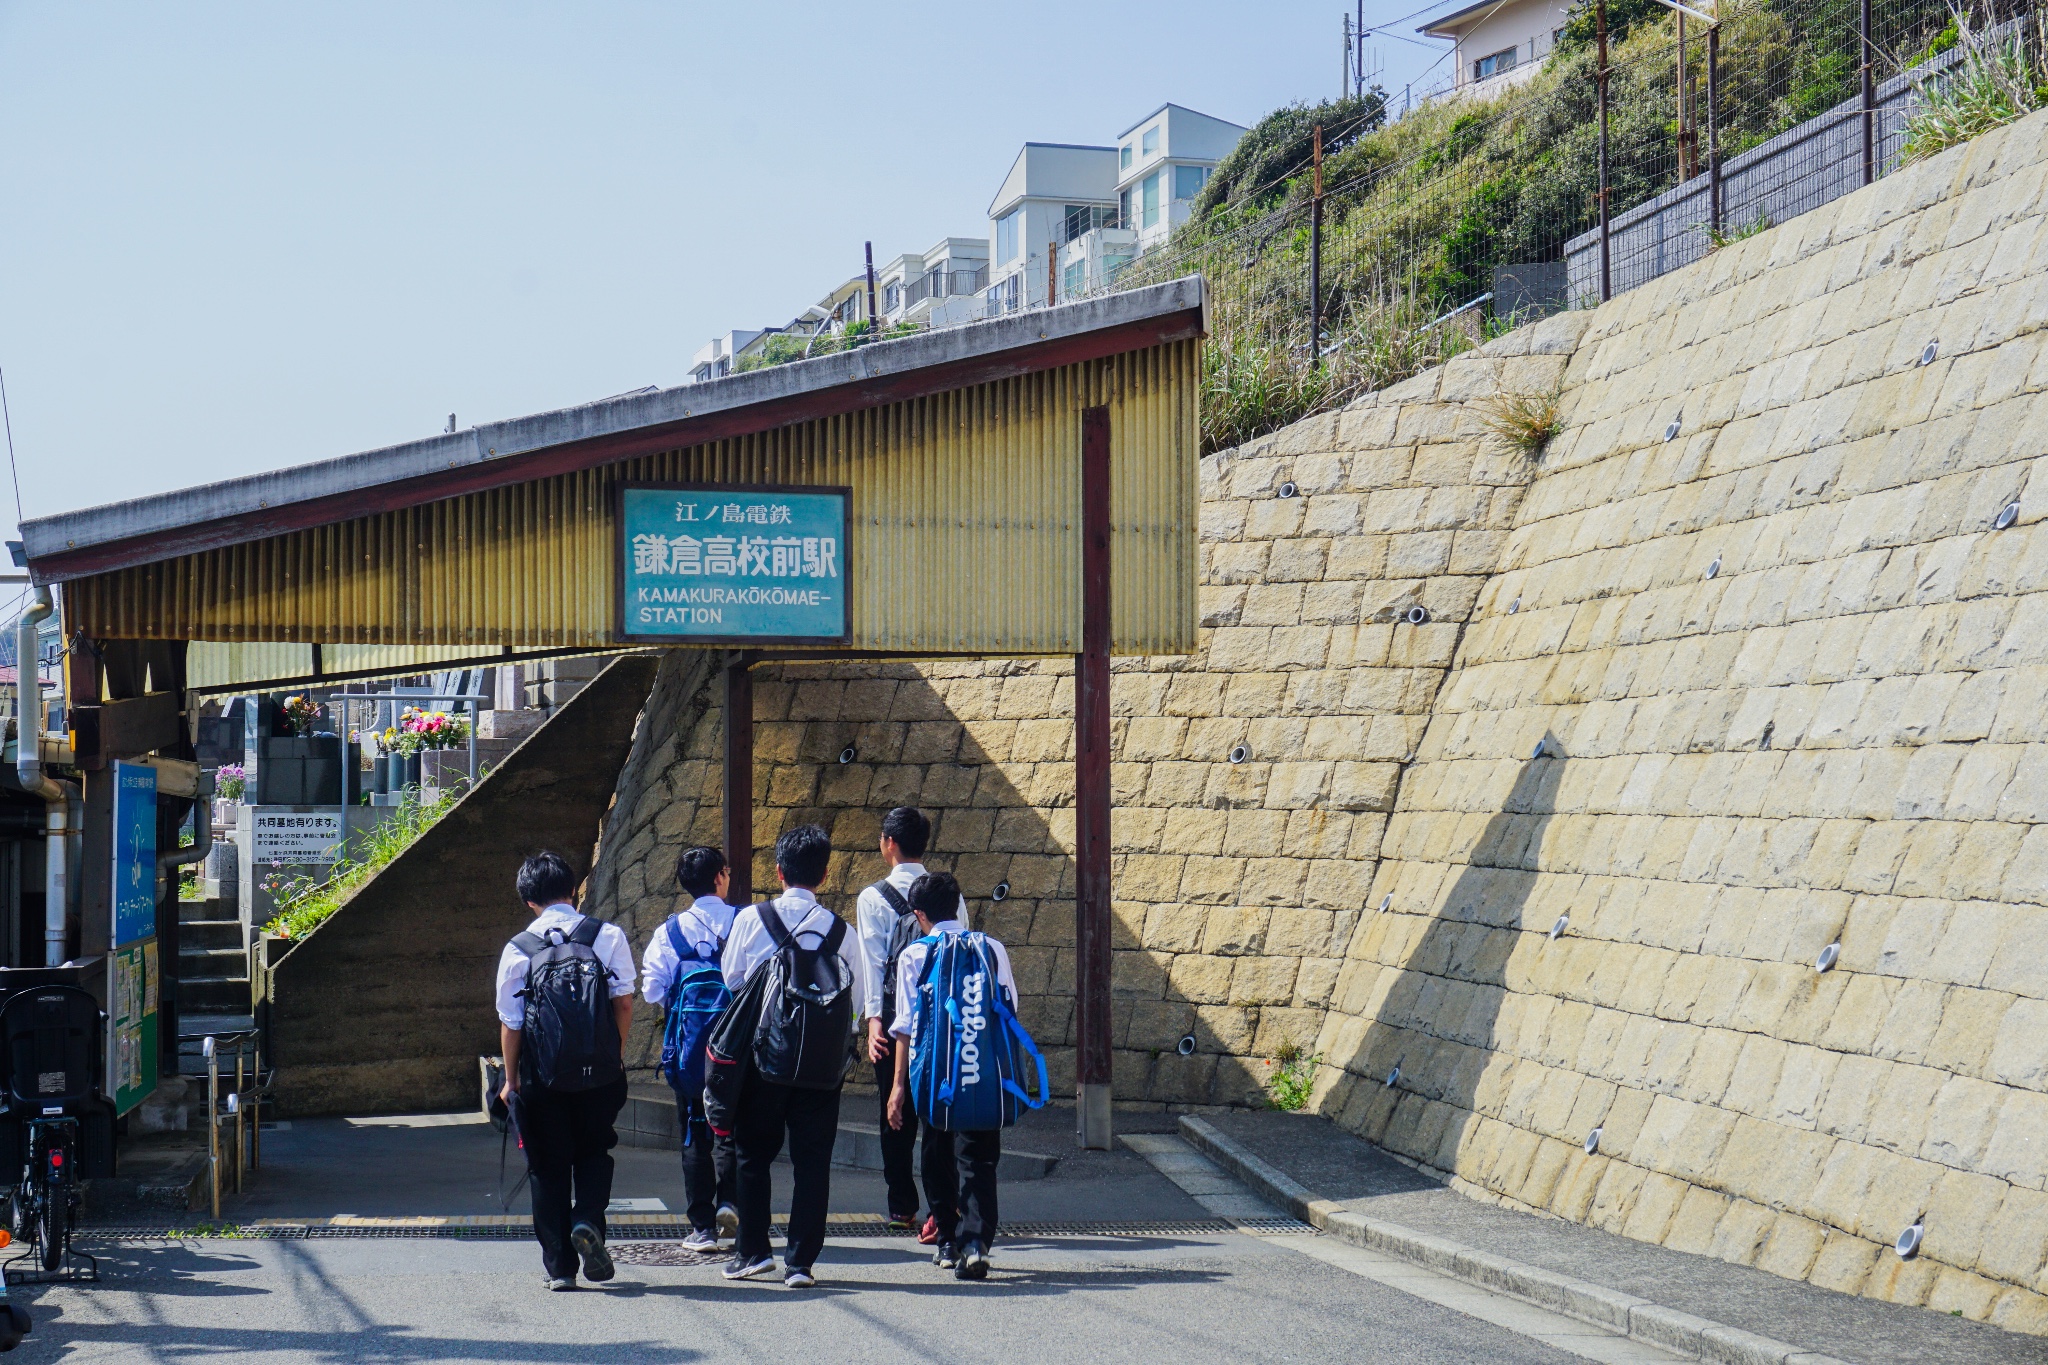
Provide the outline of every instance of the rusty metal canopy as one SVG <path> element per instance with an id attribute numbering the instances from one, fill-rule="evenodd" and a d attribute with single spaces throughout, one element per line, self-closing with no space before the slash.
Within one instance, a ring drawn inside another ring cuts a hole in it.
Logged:
<path id="1" fill-rule="evenodd" d="M 1112 649 L 1120 653 L 1185 653 L 1194 647 L 1202 281 L 1190 279 L 917 336 L 692 386 L 634 394 L 370 452 L 23 523 L 31 575 L 62 586 L 67 629 L 98 638 L 435 647 L 478 659 L 507 647 L 558 650 L 618 645 L 615 490 L 625 482 L 843 487 L 852 490 L 849 560 L 853 652 L 989 654 L 1074 653 L 1080 634 L 1080 412 L 1093 405 L 1110 407 L 1115 578 Z"/>

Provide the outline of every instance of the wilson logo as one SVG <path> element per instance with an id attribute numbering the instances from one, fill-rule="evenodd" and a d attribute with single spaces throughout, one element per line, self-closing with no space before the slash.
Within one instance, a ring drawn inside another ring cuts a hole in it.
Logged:
<path id="1" fill-rule="evenodd" d="M 959 1054 L 961 1086 L 977 1084 L 980 1078 L 978 1038 L 986 1026 L 984 1011 L 985 972 L 977 971 L 964 978 L 962 983 L 961 1040 Z"/>

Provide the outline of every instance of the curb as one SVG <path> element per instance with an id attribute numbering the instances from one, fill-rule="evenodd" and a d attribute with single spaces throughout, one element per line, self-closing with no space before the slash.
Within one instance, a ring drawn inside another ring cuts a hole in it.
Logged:
<path id="1" fill-rule="evenodd" d="M 1511 1296 L 1662 1348 L 1719 1365 L 1847 1365 L 1840 1359 L 1666 1307 L 1639 1297 L 1345 1209 L 1336 1201 L 1324 1200 L 1199 1117 L 1183 1116 L 1179 1122 L 1183 1134 L 1193 1145 L 1266 1197 L 1324 1233 L 1360 1247 L 1397 1257 L 1456 1279 Z"/>

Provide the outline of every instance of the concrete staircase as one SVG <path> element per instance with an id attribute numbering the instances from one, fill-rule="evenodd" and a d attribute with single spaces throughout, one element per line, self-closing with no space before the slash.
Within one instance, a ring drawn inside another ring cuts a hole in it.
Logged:
<path id="1" fill-rule="evenodd" d="M 202 1076 L 207 1072 L 202 1050 L 204 1037 L 247 1032 L 254 1027 L 247 935 L 236 902 L 211 899 L 181 902 L 177 972 L 179 1005 L 179 1075 Z M 232 1066 L 231 1053 L 226 1064 Z"/>

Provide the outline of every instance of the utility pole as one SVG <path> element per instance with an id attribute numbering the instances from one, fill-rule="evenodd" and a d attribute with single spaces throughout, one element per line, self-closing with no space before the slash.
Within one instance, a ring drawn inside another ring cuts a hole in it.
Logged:
<path id="1" fill-rule="evenodd" d="M 1357 16 L 1354 30 L 1357 38 L 1357 53 L 1355 95 L 1362 99 L 1365 82 L 1365 63 L 1364 40 L 1365 30 L 1363 22 L 1363 0 L 1357 0 Z"/>
<path id="2" fill-rule="evenodd" d="M 1053 306 L 1056 302 L 1058 270 L 1058 241 L 1048 242 L 1047 281 L 1047 307 Z"/>
<path id="3" fill-rule="evenodd" d="M 1322 329 L 1320 282 L 1321 233 L 1323 216 L 1323 150 L 1322 127 L 1319 123 L 1314 129 L 1312 214 L 1311 224 L 1309 294 L 1310 298 L 1310 365 L 1319 365 L 1322 353 L 1320 338 Z"/>
<path id="4" fill-rule="evenodd" d="M 1343 17 L 1344 39 L 1344 57 L 1343 74 L 1340 84 L 1340 100 L 1350 93 L 1354 77 L 1354 41 L 1351 15 L 1347 13 Z"/>
<path id="5" fill-rule="evenodd" d="M 865 243 L 867 301 L 870 325 L 869 336 L 871 340 L 879 337 L 881 321 L 877 306 L 876 278 L 874 268 L 872 252 L 872 241 Z"/>

